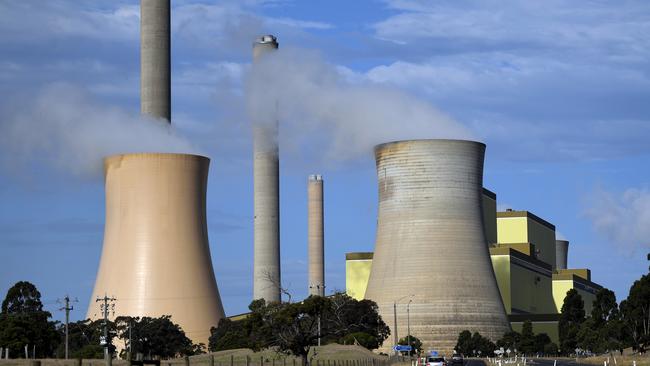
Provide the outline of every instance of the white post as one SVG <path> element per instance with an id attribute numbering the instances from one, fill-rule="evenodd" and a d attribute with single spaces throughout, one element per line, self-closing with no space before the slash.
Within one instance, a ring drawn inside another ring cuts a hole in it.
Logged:
<path id="1" fill-rule="evenodd" d="M 615 355 L 613 358 L 615 366 L 616 364 L 617 366 L 617 361 L 615 357 Z"/>
<path id="2" fill-rule="evenodd" d="M 554 365 L 552 366 L 556 366 L 557 362 L 557 360 L 554 360 Z"/>

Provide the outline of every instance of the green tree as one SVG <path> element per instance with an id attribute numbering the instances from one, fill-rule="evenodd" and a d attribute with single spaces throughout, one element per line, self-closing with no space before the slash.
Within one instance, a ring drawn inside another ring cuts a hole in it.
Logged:
<path id="1" fill-rule="evenodd" d="M 127 344 L 129 337 L 128 327 L 131 328 L 132 349 L 134 354 L 140 353 L 149 358 L 157 357 L 164 358 L 168 358 L 191 355 L 201 352 L 201 345 L 195 345 L 185 334 L 181 327 L 177 324 L 173 323 L 170 315 L 165 315 L 157 318 L 147 317 L 119 317 L 115 320 L 120 330 L 117 335 Z"/>
<path id="2" fill-rule="evenodd" d="M 616 299 L 615 294 L 610 290 L 603 288 L 597 292 L 590 318 L 586 319 L 582 324 L 578 333 L 578 346 L 583 349 L 589 350 L 595 353 L 601 353 L 622 348 L 622 326 L 619 308 Z"/>
<path id="3" fill-rule="evenodd" d="M 34 285 L 26 281 L 20 281 L 10 288 L 2 304 L 0 315 L 0 345 L 9 348 L 11 357 L 24 357 L 23 349 L 26 345 L 30 350 L 35 347 L 37 357 L 49 357 L 53 356 L 60 339 L 55 322 L 49 321 L 51 314 L 43 309 L 40 293 Z"/>
<path id="4" fill-rule="evenodd" d="M 455 349 L 456 352 L 464 356 L 468 356 L 472 355 L 473 348 L 472 339 L 472 333 L 468 330 L 463 330 L 459 335 Z"/>
<path id="5" fill-rule="evenodd" d="M 549 336 L 545 333 L 538 333 L 540 334 L 535 334 L 534 339 L 534 351 L 535 353 L 539 353 L 546 354 L 546 346 L 552 343 L 552 342 Z M 557 347 L 555 344 L 555 348 L 557 351 Z M 551 352 L 551 354 L 557 353 L 555 352 Z"/>
<path id="6" fill-rule="evenodd" d="M 515 331 L 511 331 L 504 334 L 501 339 L 496 342 L 496 347 L 502 347 L 505 349 L 509 349 L 513 350 L 520 346 L 521 338 L 521 334 Z"/>
<path id="7" fill-rule="evenodd" d="M 522 326 L 521 338 L 519 343 L 519 347 L 517 348 L 521 353 L 529 355 L 534 353 L 536 351 L 535 342 L 535 336 L 532 327 L 532 322 L 529 320 L 525 320 Z"/>
<path id="8" fill-rule="evenodd" d="M 209 339 L 208 349 L 213 352 L 233 349 L 246 348 L 253 348 L 251 344 L 249 335 L 250 333 L 246 326 L 247 319 L 233 321 L 226 318 L 222 318 L 217 327 L 211 327 L 211 335 Z"/>
<path id="9" fill-rule="evenodd" d="M 581 325 L 585 319 L 584 302 L 582 298 L 575 289 L 570 289 L 567 293 L 562 306 L 558 324 L 559 330 L 560 349 L 566 354 L 572 353 L 578 344 L 578 335 Z"/>
<path id="10" fill-rule="evenodd" d="M 468 330 L 463 330 L 459 335 L 455 349 L 456 352 L 464 356 L 487 356 L 492 355 L 496 347 L 494 343 L 487 338 L 484 337 L 477 332 L 473 334 Z"/>
<path id="11" fill-rule="evenodd" d="M 412 335 L 409 337 L 405 337 L 401 338 L 398 342 L 398 345 L 409 345 L 413 348 L 410 350 L 409 355 L 420 354 L 421 352 L 422 347 L 422 343 L 420 339 Z M 409 344 L 409 340 L 410 340 L 410 344 Z"/>
<path id="12" fill-rule="evenodd" d="M 389 330 L 377 312 L 377 306 L 374 302 L 367 300 L 358 301 L 340 293 L 327 298 L 318 296 L 311 296 L 300 303 L 283 303 L 275 302 L 267 303 L 263 300 L 254 300 L 249 307 L 251 312 L 244 325 L 252 350 L 273 347 L 279 351 L 301 357 L 307 366 L 310 362 L 308 356 L 310 348 L 318 341 L 319 336 L 318 325 L 320 320 L 320 337 L 325 343 L 339 341 L 343 336 L 360 333 L 367 334 L 374 338 L 373 342 L 367 341 L 366 345 L 372 347 L 379 346 L 389 336 Z"/>
<path id="13" fill-rule="evenodd" d="M 650 346 L 650 273 L 642 276 L 639 280 L 635 281 L 631 287 L 627 299 L 621 303 L 620 307 L 622 314 L 622 318 L 624 330 L 629 336 L 629 341 L 635 350 L 644 350 Z"/>
<path id="14" fill-rule="evenodd" d="M 103 358 L 104 351 L 104 347 L 100 345 L 100 336 L 103 335 L 103 320 L 94 320 L 88 319 L 69 323 L 69 349 L 71 358 Z M 57 357 L 64 357 L 65 353 L 65 342 L 61 342 L 56 351 Z M 111 332 L 115 332 L 115 324 L 109 321 L 108 326 Z M 58 330 L 62 338 L 64 337 L 64 327 L 62 324 Z M 111 345 L 111 352 L 114 352 L 115 347 Z"/>
<path id="15" fill-rule="evenodd" d="M 361 346 L 370 350 L 375 349 L 379 347 L 376 337 L 364 332 L 355 332 L 347 334 L 339 339 L 338 342 L 340 344 L 348 344 L 346 345 L 356 344 Z"/>

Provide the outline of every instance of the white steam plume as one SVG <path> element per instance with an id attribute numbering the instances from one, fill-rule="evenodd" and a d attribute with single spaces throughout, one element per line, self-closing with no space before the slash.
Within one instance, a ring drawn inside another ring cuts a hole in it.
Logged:
<path id="1" fill-rule="evenodd" d="M 374 145 L 395 140 L 441 138 L 471 139 L 472 135 L 467 129 L 426 102 L 402 91 L 366 81 L 352 81 L 334 66 L 326 63 L 315 53 L 298 49 L 282 48 L 264 57 L 252 67 L 246 84 L 248 113 L 252 121 L 270 123 L 277 117 L 280 122 L 280 139 L 281 149 L 319 150 L 327 161 L 347 160 L 371 153 Z"/>
<path id="2" fill-rule="evenodd" d="M 650 248 L 650 192 L 647 188 L 643 189 L 630 188 L 619 194 L 606 191 L 602 189 L 597 190 L 589 196 L 584 214 L 590 220 L 595 231 L 626 252 L 633 254 L 638 250 Z"/>
<path id="3" fill-rule="evenodd" d="M 102 173 L 102 159 L 108 155 L 137 152 L 166 152 L 193 153 L 194 149 L 191 144 L 177 135 L 167 122 L 152 119 L 114 107 L 103 105 L 93 100 L 89 94 L 79 87 L 67 84 L 54 84 L 44 88 L 29 98 L 17 98 L 11 105 L 5 104 L 0 111 L 0 151 L 4 163 L 21 164 L 28 162 L 46 163 L 65 171 L 84 176 Z"/>

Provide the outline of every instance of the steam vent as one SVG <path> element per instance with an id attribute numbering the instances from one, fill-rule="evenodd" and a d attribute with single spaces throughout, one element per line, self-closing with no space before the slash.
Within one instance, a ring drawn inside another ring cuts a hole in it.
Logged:
<path id="1" fill-rule="evenodd" d="M 179 324 L 191 340 L 207 344 L 211 327 L 216 326 L 224 314 L 213 270 L 207 234 L 206 211 L 206 186 L 210 159 L 201 156 L 182 154 L 152 153 L 140 153 L 110 156 L 104 160 L 106 200 L 106 220 L 102 255 L 93 294 L 87 316 L 92 319 L 101 318 L 100 304 L 94 300 L 106 294 L 116 298 L 113 319 L 118 316 L 152 316 L 171 315 L 174 322 Z"/>
<path id="2" fill-rule="evenodd" d="M 414 140 L 386 143 L 375 147 L 379 194 L 378 221 L 374 258 L 365 297 L 377 302 L 381 316 L 391 329 L 391 338 L 397 332 L 400 338 L 407 336 L 407 305 L 410 300 L 410 333 L 422 340 L 424 349 L 434 349 L 451 355 L 460 332 L 467 329 L 495 340 L 501 337 L 510 327 L 497 285 L 491 262 L 483 226 L 482 211 L 482 180 L 485 145 L 479 142 L 456 140 Z M 395 330 L 394 305 L 396 309 L 397 325 Z M 384 352 L 392 342 L 386 341 Z"/>

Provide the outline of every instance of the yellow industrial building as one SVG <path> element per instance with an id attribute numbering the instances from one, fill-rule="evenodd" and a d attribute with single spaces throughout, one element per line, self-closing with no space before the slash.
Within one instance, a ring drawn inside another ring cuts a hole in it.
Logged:
<path id="1" fill-rule="evenodd" d="M 577 290 L 584 300 L 586 314 L 590 314 L 597 291 L 602 287 L 591 281 L 591 272 L 587 269 L 566 269 L 568 242 L 556 239 L 555 226 L 530 212 L 508 210 L 497 213 L 496 194 L 484 188 L 483 193 L 483 214 L 486 235 L 493 267 L 503 302 L 513 330 L 520 331 L 525 320 L 532 320 L 534 333 L 547 333 L 554 342 L 558 343 L 558 318 L 566 293 L 571 289 Z M 355 299 L 363 299 L 371 269 L 373 253 L 346 253 L 346 293 Z"/>

